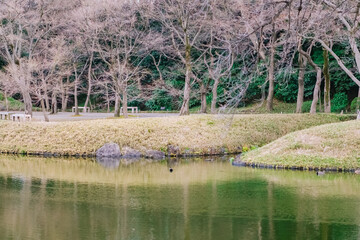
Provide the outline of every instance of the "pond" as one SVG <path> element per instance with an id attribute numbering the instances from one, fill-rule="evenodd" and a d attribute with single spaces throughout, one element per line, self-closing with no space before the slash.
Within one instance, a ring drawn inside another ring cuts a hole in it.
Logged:
<path id="1" fill-rule="evenodd" d="M 123 161 L 113 166 L 104 166 L 93 160 L 79 159 L 51 159 L 23 157 L 0 156 L 0 239 L 194 239 L 198 240 L 205 239 L 360 239 L 360 177 L 350 173 L 330 173 L 323 176 L 316 176 L 315 172 L 306 172 L 283 170 L 255 169 L 231 166 L 227 157 L 206 159 L 176 159 L 153 162 L 143 159 L 136 161 Z"/>

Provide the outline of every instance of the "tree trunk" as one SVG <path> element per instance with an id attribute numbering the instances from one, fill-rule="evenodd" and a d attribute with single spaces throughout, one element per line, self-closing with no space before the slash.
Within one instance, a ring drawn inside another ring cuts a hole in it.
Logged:
<path id="1" fill-rule="evenodd" d="M 105 91 L 106 99 L 107 109 L 107 113 L 111 112 L 110 111 L 110 101 L 108 87 L 109 86 L 105 85 Z"/>
<path id="2" fill-rule="evenodd" d="M 77 97 L 77 80 L 75 80 L 75 86 L 74 95 L 75 113 L 76 117 L 78 115 L 80 115 L 79 110 L 79 105 Z"/>
<path id="3" fill-rule="evenodd" d="M 9 111 L 9 106 L 7 93 L 8 92 L 4 91 L 4 95 L 5 101 L 6 111 Z M 360 94 L 360 91 L 359 92 Z"/>
<path id="4" fill-rule="evenodd" d="M 304 97 L 304 79 L 305 71 L 307 63 L 306 58 L 304 58 L 300 53 L 299 56 L 299 68 L 298 85 L 298 89 L 297 102 L 296 113 L 302 113 L 302 108 Z"/>
<path id="5" fill-rule="evenodd" d="M 66 86 L 65 88 L 63 84 L 61 80 L 62 97 L 62 112 L 65 112 L 67 108 L 68 100 L 69 96 L 68 91 L 68 87 L 70 83 L 70 80 L 68 75 L 67 79 Z"/>
<path id="6" fill-rule="evenodd" d="M 185 84 L 184 91 L 184 96 L 182 106 L 180 112 L 180 116 L 187 115 L 191 114 L 189 112 L 190 90 L 190 77 L 188 73 L 187 72 L 186 74 Z M 188 72 L 188 70 L 186 71 Z"/>
<path id="7" fill-rule="evenodd" d="M 310 112 L 311 114 L 315 114 L 316 112 L 316 107 L 318 102 L 320 89 L 322 79 L 321 77 L 322 71 L 320 67 L 313 62 L 310 55 L 301 49 L 301 46 L 299 46 L 298 49 L 299 53 L 306 57 L 310 65 L 316 70 L 317 76 L 316 84 L 315 85 L 313 95 L 313 99 Z"/>
<path id="8" fill-rule="evenodd" d="M 190 93 L 191 89 L 190 85 L 192 69 L 191 71 L 191 48 L 188 37 L 186 39 L 185 62 L 186 68 L 185 82 L 184 93 L 184 96 L 182 106 L 180 112 L 180 116 L 187 115 L 189 115 L 189 109 Z"/>
<path id="9" fill-rule="evenodd" d="M 312 101 L 310 113 L 313 114 L 317 113 L 316 112 L 316 109 L 319 98 L 319 94 L 321 85 L 322 78 L 321 77 L 321 68 L 317 66 L 316 69 L 317 75 L 316 79 L 317 77 L 316 83 L 314 88 L 313 97 L 313 101 Z"/>
<path id="10" fill-rule="evenodd" d="M 203 113 L 207 113 L 207 107 L 206 96 L 207 90 L 205 85 L 202 81 L 200 88 L 201 102 L 201 107 L 200 112 Z"/>
<path id="11" fill-rule="evenodd" d="M 266 86 L 268 82 L 268 79 L 266 79 L 266 81 L 262 84 L 261 89 L 261 96 L 260 105 L 261 107 L 264 106 L 266 99 Z"/>
<path id="12" fill-rule="evenodd" d="M 25 91 L 24 93 L 23 91 L 23 96 L 25 107 L 25 113 L 31 115 L 32 117 L 32 101 L 30 95 L 31 94 L 27 91 Z"/>
<path id="13" fill-rule="evenodd" d="M 217 91 L 219 83 L 219 79 L 215 78 L 217 79 L 214 79 L 214 84 L 212 90 L 212 95 L 211 110 L 211 114 L 215 114 L 217 113 L 216 109 L 217 99 Z"/>
<path id="14" fill-rule="evenodd" d="M 165 81 L 164 81 L 162 73 L 159 67 L 161 62 L 161 56 L 160 54 L 159 61 L 157 64 L 155 57 L 154 56 L 150 54 L 151 58 L 152 56 L 153 62 L 156 68 L 158 73 L 159 73 L 159 79 L 161 83 L 165 85 Z"/>
<path id="15" fill-rule="evenodd" d="M 47 94 L 47 89 L 45 86 L 45 101 L 46 111 L 49 112 L 50 110 L 50 105 L 49 98 Z"/>
<path id="16" fill-rule="evenodd" d="M 93 52 L 90 57 L 89 63 L 88 76 L 88 87 L 87 96 L 84 106 L 84 108 L 83 112 L 86 112 L 86 107 L 88 106 L 90 99 L 92 85 L 91 74 L 92 66 L 93 56 Z"/>
<path id="17" fill-rule="evenodd" d="M 78 98 L 77 94 L 78 96 L 77 85 L 77 79 L 75 79 L 74 90 L 74 100 L 75 114 L 76 116 L 81 114 L 79 114 L 78 103 Z"/>
<path id="18" fill-rule="evenodd" d="M 45 101 L 46 111 L 49 112 L 50 108 L 49 98 L 48 95 L 48 91 L 46 81 L 44 78 L 42 81 L 44 89 L 44 93 Z"/>
<path id="19" fill-rule="evenodd" d="M 49 119 L 47 115 L 46 107 L 44 101 L 44 97 L 41 97 L 41 102 L 40 100 L 41 104 L 42 110 L 45 122 L 49 122 Z"/>
<path id="20" fill-rule="evenodd" d="M 56 114 L 58 112 L 57 105 L 57 93 L 54 91 L 52 95 L 52 99 L 51 103 L 52 105 L 51 110 L 52 114 Z"/>
<path id="21" fill-rule="evenodd" d="M 323 55 L 324 61 L 323 72 L 325 81 L 324 92 L 324 112 L 326 113 L 330 113 L 331 111 L 330 91 L 330 82 L 329 63 L 329 55 L 327 50 L 325 49 L 323 49 Z"/>
<path id="22" fill-rule="evenodd" d="M 319 112 L 323 112 L 321 100 L 321 87 L 319 90 L 318 103 L 319 101 Z"/>
<path id="23" fill-rule="evenodd" d="M 64 107 L 63 112 L 65 112 L 66 111 L 69 99 L 69 93 L 66 93 L 65 97 L 65 101 L 63 107 Z"/>
<path id="24" fill-rule="evenodd" d="M 65 100 L 65 92 L 64 85 L 62 81 L 62 79 L 60 83 L 61 97 L 61 107 L 63 109 L 61 109 L 63 113 L 66 109 L 66 107 L 64 110 Z"/>
<path id="25" fill-rule="evenodd" d="M 115 100 L 115 104 L 114 117 L 120 117 L 120 98 L 118 93 L 116 93 Z"/>
<path id="26" fill-rule="evenodd" d="M 78 85 L 77 86 L 78 82 L 78 78 L 77 71 L 75 64 L 74 65 L 75 80 L 74 83 L 74 99 L 75 115 L 77 116 L 81 114 L 79 114 L 78 103 L 78 89 L 77 91 Z"/>
<path id="27" fill-rule="evenodd" d="M 358 96 L 356 109 L 359 110 L 360 108 L 359 104 L 360 102 L 360 88 L 359 86 L 358 92 Z"/>
<path id="28" fill-rule="evenodd" d="M 127 94 L 127 89 L 124 89 L 123 92 L 123 97 L 122 101 L 123 111 L 124 118 L 128 118 L 128 113 L 127 109 L 128 105 Z"/>
<path id="29" fill-rule="evenodd" d="M 274 78 L 275 58 L 275 44 L 274 41 L 271 46 L 270 60 L 268 73 L 269 87 L 267 101 L 267 111 L 273 111 L 273 105 L 274 87 Z M 273 36 L 273 42 L 275 39 Z M 274 32 L 273 34 L 275 34 Z"/>

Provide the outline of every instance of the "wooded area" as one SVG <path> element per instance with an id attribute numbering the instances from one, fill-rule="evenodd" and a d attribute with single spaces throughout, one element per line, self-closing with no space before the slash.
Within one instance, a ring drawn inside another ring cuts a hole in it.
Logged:
<path id="1" fill-rule="evenodd" d="M 308 110 L 312 113 L 359 109 L 360 96 L 360 52 L 359 48 L 360 2 L 355 0 L 153 0 L 124 1 L 120 0 L 0 0 L 0 90 L 6 99 L 10 96 L 24 101 L 26 113 L 32 114 L 33 105 L 53 113 L 75 106 L 75 115 L 79 114 L 78 105 L 98 110 L 113 111 L 119 117 L 121 105 L 127 118 L 127 105 L 150 110 L 180 110 L 180 115 L 188 115 L 191 107 L 200 106 L 200 112 L 207 113 L 207 104 L 211 104 L 210 113 L 216 114 L 219 108 L 226 109 L 256 102 L 266 105 L 267 111 L 272 112 L 274 98 L 287 102 L 297 102 L 297 113 L 304 112 L 304 100 L 312 100 Z"/>

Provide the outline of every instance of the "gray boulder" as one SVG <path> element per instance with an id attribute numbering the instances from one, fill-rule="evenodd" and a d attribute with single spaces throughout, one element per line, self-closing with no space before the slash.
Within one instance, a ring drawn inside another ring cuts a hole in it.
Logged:
<path id="1" fill-rule="evenodd" d="M 157 159 L 155 160 L 164 159 L 165 157 L 165 153 L 160 151 L 152 150 L 148 150 L 145 155 L 146 158 Z"/>
<path id="2" fill-rule="evenodd" d="M 138 151 L 128 147 L 124 147 L 123 149 L 122 147 L 122 157 L 125 158 L 129 159 L 134 158 L 140 158 L 142 156 L 141 152 Z"/>
<path id="3" fill-rule="evenodd" d="M 96 151 L 96 157 L 99 158 L 117 158 L 121 157 L 121 152 L 119 147 L 118 144 L 114 143 L 107 143 L 104 145 Z"/>

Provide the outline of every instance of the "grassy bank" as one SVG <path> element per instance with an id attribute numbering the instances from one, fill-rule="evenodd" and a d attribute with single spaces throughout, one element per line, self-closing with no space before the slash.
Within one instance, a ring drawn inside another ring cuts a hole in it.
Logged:
<path id="1" fill-rule="evenodd" d="M 57 153 L 63 155 L 88 154 L 94 154 L 98 148 L 109 142 L 115 142 L 121 147 L 129 147 L 140 151 L 144 153 L 148 150 L 159 150 L 167 153 L 169 145 L 175 146 L 180 154 L 198 155 L 232 153 L 250 149 L 257 146 L 262 146 L 291 132 L 322 124 L 348 120 L 348 116 L 319 114 L 315 115 L 304 114 L 300 115 L 276 114 L 272 115 L 225 115 L 220 116 L 206 115 L 196 115 L 185 117 L 153 118 L 139 119 L 115 119 L 67 122 L 55 122 L 45 123 L 41 122 L 17 123 L 6 121 L 0 121 L 0 151 L 14 153 Z"/>
<path id="2" fill-rule="evenodd" d="M 20 101 L 16 100 L 13 98 L 12 97 L 8 97 L 7 99 L 8 105 L 10 111 L 19 111 L 24 109 L 24 104 Z M 4 111 L 6 108 L 6 101 L 4 96 L 0 91 L 0 112 L 2 108 Z"/>
<path id="3" fill-rule="evenodd" d="M 315 127 L 292 133 L 289 134 L 263 147 L 245 154 L 242 160 L 248 162 L 264 164 L 269 165 L 292 166 L 308 168 L 310 167 L 351 169 L 360 168 L 360 121 L 353 121 L 330 124 Z"/>

